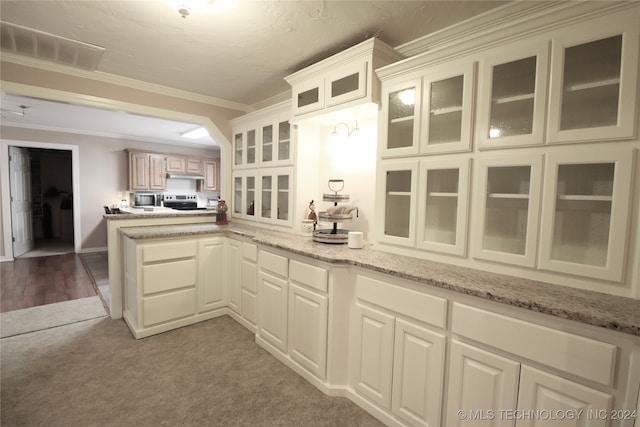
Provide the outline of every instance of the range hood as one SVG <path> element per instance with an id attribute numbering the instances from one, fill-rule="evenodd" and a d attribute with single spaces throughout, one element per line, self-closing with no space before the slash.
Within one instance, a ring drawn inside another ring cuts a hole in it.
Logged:
<path id="1" fill-rule="evenodd" d="M 169 178 L 174 179 L 179 179 L 198 180 L 204 180 L 204 176 L 201 174 L 194 174 L 174 173 L 167 173 L 166 177 L 169 179 Z"/>

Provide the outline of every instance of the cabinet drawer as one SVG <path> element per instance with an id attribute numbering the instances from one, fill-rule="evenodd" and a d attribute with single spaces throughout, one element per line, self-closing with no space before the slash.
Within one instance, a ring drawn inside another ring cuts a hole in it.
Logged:
<path id="1" fill-rule="evenodd" d="M 242 254 L 243 258 L 256 262 L 257 262 L 257 246 L 253 244 L 244 242 L 242 246 Z"/>
<path id="2" fill-rule="evenodd" d="M 197 267 L 196 260 L 194 258 L 158 264 L 146 265 L 143 267 L 142 274 L 143 292 L 145 295 L 175 289 L 189 287 L 195 287 Z"/>
<path id="3" fill-rule="evenodd" d="M 165 260 L 184 258 L 195 257 L 196 253 L 196 245 L 195 241 L 189 241 L 187 242 L 164 243 L 158 244 L 148 244 L 143 247 L 143 262 L 147 263 Z"/>
<path id="4" fill-rule="evenodd" d="M 146 298 L 143 301 L 143 322 L 145 327 L 164 322 L 175 320 L 190 316 L 195 315 L 196 293 L 195 289 L 187 289 L 167 294 L 159 295 Z"/>
<path id="5" fill-rule="evenodd" d="M 284 277 L 288 277 L 288 259 L 285 257 L 273 254 L 269 252 L 261 251 L 259 264 L 261 270 L 269 271 Z"/>
<path id="6" fill-rule="evenodd" d="M 446 322 L 446 312 L 447 300 L 442 298 L 429 295 L 409 289 L 396 286 L 371 278 L 359 275 L 357 279 L 356 296 L 357 298 L 377 305 L 407 316 L 441 328 L 445 328 Z"/>
<path id="7" fill-rule="evenodd" d="M 452 332 L 508 352 L 605 385 L 611 385 L 615 368 L 616 356 L 616 346 L 519 320 L 461 304 L 455 303 L 453 307 L 452 322 Z"/>
<path id="8" fill-rule="evenodd" d="M 289 267 L 290 279 L 299 283 L 305 285 L 322 292 L 327 292 L 327 271 L 326 269 L 299 262 L 291 259 Z"/>

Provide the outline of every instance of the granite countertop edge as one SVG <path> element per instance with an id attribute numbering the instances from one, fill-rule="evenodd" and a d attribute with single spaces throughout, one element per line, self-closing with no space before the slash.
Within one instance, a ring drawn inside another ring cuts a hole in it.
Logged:
<path id="1" fill-rule="evenodd" d="M 376 250 L 369 245 L 359 250 L 348 249 L 345 245 L 337 245 L 317 243 L 308 238 L 288 233 L 261 229 L 257 227 L 229 225 L 225 226 L 205 223 L 146 227 L 129 227 L 120 229 L 123 234 L 134 239 L 143 239 L 181 237 L 208 234 L 221 234 L 243 236 L 259 244 L 332 264 L 358 267 L 412 281 L 424 285 L 464 294 L 500 303 L 632 335 L 640 336 L 640 300 L 558 285 L 527 279 L 394 254 Z"/>

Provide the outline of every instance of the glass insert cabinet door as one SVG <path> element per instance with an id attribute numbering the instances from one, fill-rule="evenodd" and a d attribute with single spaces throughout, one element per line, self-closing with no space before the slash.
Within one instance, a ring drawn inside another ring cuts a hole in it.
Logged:
<path id="1" fill-rule="evenodd" d="M 325 88 L 326 92 L 325 97 L 326 103 L 328 107 L 333 106 L 366 96 L 366 91 L 367 61 L 359 61 L 341 67 L 327 73 L 325 77 Z"/>
<path id="2" fill-rule="evenodd" d="M 543 144 L 544 140 L 543 130 L 546 99 L 548 56 L 548 43 L 542 43 L 532 46 L 524 46 L 520 43 L 512 48 L 507 48 L 481 60 L 480 73 L 480 91 L 478 113 L 478 142 L 481 149 Z"/>
<path id="3" fill-rule="evenodd" d="M 383 162 L 380 168 L 381 179 L 379 181 L 384 183 L 381 189 L 382 193 L 378 203 L 382 205 L 376 211 L 385 213 L 379 225 L 379 240 L 390 243 L 413 246 L 415 241 L 415 220 L 416 193 L 418 178 L 418 161 L 400 161 L 398 162 Z"/>
<path id="4" fill-rule="evenodd" d="M 256 163 L 256 133 L 255 128 L 251 130 L 247 131 L 246 136 L 247 145 L 246 152 L 246 165 L 252 165 Z"/>
<path id="5" fill-rule="evenodd" d="M 244 136 L 242 132 L 239 132 L 234 135 L 234 166 L 241 166 L 243 163 L 243 152 Z"/>
<path id="6" fill-rule="evenodd" d="M 277 156 L 277 160 L 281 162 L 285 162 L 291 159 L 291 126 L 289 121 L 278 122 L 278 135 Z"/>
<path id="7" fill-rule="evenodd" d="M 471 150 L 472 116 L 475 73 L 475 63 L 464 63 L 435 68 L 423 77 L 425 107 L 423 111 L 421 138 L 421 153 L 426 154 L 435 154 L 451 152 L 467 151 Z"/>
<path id="8" fill-rule="evenodd" d="M 622 278 L 629 209 L 633 153 L 631 149 L 579 153 L 566 151 L 547 154 L 546 165 L 549 192 L 545 194 L 541 231 L 541 251 L 540 268 L 619 282 Z"/>
<path id="9" fill-rule="evenodd" d="M 270 174 L 266 176 L 261 176 L 261 190 L 260 215 L 260 219 L 265 220 L 263 219 L 270 220 L 272 217 L 272 184 L 273 178 Z"/>
<path id="10" fill-rule="evenodd" d="M 422 249 L 463 256 L 465 255 L 468 211 L 469 182 L 470 158 L 446 161 L 438 160 L 425 160 L 420 162 L 419 208 L 418 217 L 417 246 Z"/>
<path id="11" fill-rule="evenodd" d="M 243 176 L 233 176 L 233 203 L 232 212 L 233 216 L 238 217 L 242 217 L 243 207 Z"/>
<path id="12" fill-rule="evenodd" d="M 581 25 L 570 28 L 566 32 L 554 39 L 554 48 L 552 52 L 552 64 L 551 99 L 548 138 L 550 142 L 576 142 L 592 140 L 631 138 L 634 134 L 634 122 L 636 107 L 635 95 L 637 84 L 638 60 L 638 48 L 640 32 L 636 17 L 626 17 L 622 19 L 618 16 L 614 19 L 609 17 L 609 25 L 602 23 L 597 27 Z"/>
<path id="13" fill-rule="evenodd" d="M 473 225 L 474 233 L 473 256 L 477 258 L 531 267 L 535 266 L 537 241 L 541 183 L 542 155 L 531 156 L 484 158 L 478 160 L 476 181 L 479 187 L 476 191 L 476 204 L 479 208 Z"/>
<path id="14" fill-rule="evenodd" d="M 261 128 L 261 140 L 262 162 L 264 163 L 273 161 L 273 125 L 266 125 Z"/>
<path id="15" fill-rule="evenodd" d="M 255 216 L 256 187 L 256 176 L 246 176 L 246 188 L 244 204 L 245 208 L 244 212 L 244 216 L 248 218 L 254 218 Z"/>
<path id="16" fill-rule="evenodd" d="M 419 150 L 419 141 L 422 88 L 421 78 L 384 87 L 383 94 L 382 114 L 384 118 L 384 128 L 380 131 L 386 136 L 381 147 L 381 153 L 382 157 L 404 156 L 418 154 Z"/>

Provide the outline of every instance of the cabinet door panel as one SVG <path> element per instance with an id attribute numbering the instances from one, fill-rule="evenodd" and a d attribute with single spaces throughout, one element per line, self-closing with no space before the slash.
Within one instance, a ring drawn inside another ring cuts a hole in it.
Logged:
<path id="1" fill-rule="evenodd" d="M 395 325 L 395 336 L 392 405 L 392 410 L 401 418 L 412 425 L 439 427 L 442 399 L 444 374 L 443 369 L 446 337 L 441 334 L 431 331 L 398 318 Z"/>
<path id="2" fill-rule="evenodd" d="M 166 172 L 165 159 L 163 155 L 151 154 L 149 158 L 149 190 L 166 190 Z"/>
<path id="3" fill-rule="evenodd" d="M 258 299 L 259 310 L 258 317 L 258 327 L 259 335 L 285 354 L 287 350 L 287 282 L 264 272 L 260 272 Z"/>
<path id="4" fill-rule="evenodd" d="M 325 379 L 326 362 L 328 301 L 327 297 L 304 289 L 294 284 L 289 284 L 289 353 L 292 359 L 296 361 L 321 379 Z"/>
<path id="5" fill-rule="evenodd" d="M 518 396 L 518 410 L 523 412 L 528 411 L 532 412 L 545 410 L 554 412 L 559 411 L 566 413 L 570 411 L 574 413 L 582 410 L 582 417 L 568 417 L 564 419 L 519 419 L 516 424 L 517 427 L 542 426 L 555 427 L 570 426 L 601 427 L 608 425 L 609 417 L 588 417 L 588 413 L 598 413 L 597 410 L 608 415 L 612 404 L 612 396 L 568 380 L 522 365 L 520 384 Z"/>
<path id="6" fill-rule="evenodd" d="M 379 168 L 379 180 L 382 184 L 379 190 L 377 211 L 384 214 L 378 221 L 379 240 L 384 242 L 409 246 L 413 246 L 415 242 L 415 207 L 417 194 L 418 170 L 418 161 L 394 161 L 392 162 L 383 162 Z"/>
<path id="7" fill-rule="evenodd" d="M 384 87 L 382 93 L 381 133 L 385 136 L 381 140 L 380 152 L 382 157 L 395 157 L 419 154 L 419 144 L 422 90 L 422 83 L 420 79 L 416 79 Z"/>
<path id="8" fill-rule="evenodd" d="M 350 370 L 353 376 L 351 382 L 356 391 L 368 399 L 387 409 L 391 409 L 391 390 L 393 354 L 393 328 L 394 318 L 384 313 L 361 305 L 356 303 L 354 311 L 354 359 Z"/>
<path id="9" fill-rule="evenodd" d="M 227 242 L 226 253 L 226 257 L 221 258 L 227 265 L 221 265 L 217 272 L 226 271 L 227 273 L 226 281 L 228 289 L 228 303 L 230 308 L 235 312 L 240 313 L 242 277 L 241 264 L 242 259 L 241 248 L 242 242 L 229 239 Z M 216 262 L 220 262 L 220 260 L 216 260 Z"/>
<path id="10" fill-rule="evenodd" d="M 453 427 L 479 427 L 483 426 L 500 427 L 514 426 L 514 421 L 500 416 L 499 410 L 515 410 L 520 364 L 513 361 L 454 340 L 451 345 L 448 407 L 446 425 Z M 463 421 L 458 413 L 459 409 L 470 416 Z"/>
<path id="11" fill-rule="evenodd" d="M 226 271 L 225 250 L 225 243 L 224 239 L 208 239 L 199 242 L 198 247 L 198 267 L 199 311 L 203 311 L 218 308 L 225 306 L 225 278 L 222 272 Z"/>

